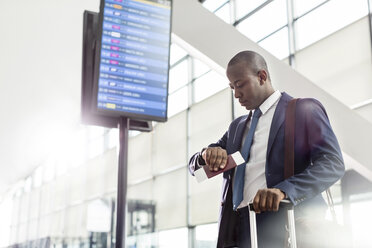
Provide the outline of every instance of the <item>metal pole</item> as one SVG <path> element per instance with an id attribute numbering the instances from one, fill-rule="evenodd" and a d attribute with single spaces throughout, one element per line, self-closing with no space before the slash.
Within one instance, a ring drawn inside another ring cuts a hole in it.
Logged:
<path id="1" fill-rule="evenodd" d="M 115 200 L 113 199 L 111 199 L 111 221 L 109 237 L 109 248 L 114 248 L 113 239 L 114 235 L 113 237 L 114 229 L 114 224 L 115 208 Z"/>
<path id="2" fill-rule="evenodd" d="M 294 211 L 294 207 L 292 206 L 287 210 L 288 220 L 289 233 L 290 243 L 290 247 L 293 248 L 297 248 L 296 234 L 295 229 L 295 222 Z"/>
<path id="3" fill-rule="evenodd" d="M 367 0 L 368 8 L 368 13 L 369 27 L 370 41 L 371 49 L 372 47 L 372 15 L 371 4 L 371 0 Z"/>
<path id="4" fill-rule="evenodd" d="M 125 238 L 126 234 L 125 229 L 126 204 L 127 186 L 127 175 L 128 165 L 127 161 L 128 155 L 128 145 L 129 123 L 129 119 L 124 117 L 120 117 L 119 125 L 120 147 L 119 153 L 118 176 L 117 201 L 117 210 L 116 233 L 116 243 L 115 248 L 125 248 Z"/>
<path id="5" fill-rule="evenodd" d="M 294 1 L 292 0 L 287 0 L 287 12 L 288 32 L 288 36 L 289 56 L 289 63 L 292 68 L 296 68 L 295 63 L 296 43 L 295 34 L 294 15 Z"/>
<path id="6" fill-rule="evenodd" d="M 251 210 L 250 208 L 249 212 L 250 228 L 251 247 L 252 248 L 257 248 L 258 246 L 257 230 L 256 215 L 256 214 L 253 209 Z"/>

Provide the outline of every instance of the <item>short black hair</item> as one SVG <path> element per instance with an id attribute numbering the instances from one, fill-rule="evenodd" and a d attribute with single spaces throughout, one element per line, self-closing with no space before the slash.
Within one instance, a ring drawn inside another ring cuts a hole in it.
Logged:
<path id="1" fill-rule="evenodd" d="M 253 51 L 247 50 L 246 51 L 242 51 L 237 54 L 229 61 L 228 66 L 232 66 L 238 63 L 246 63 L 246 64 L 250 70 L 251 68 L 252 73 L 256 73 L 261 70 L 265 70 L 266 71 L 268 75 L 268 79 L 270 80 L 270 75 L 269 73 L 267 64 L 264 58 L 259 54 Z"/>

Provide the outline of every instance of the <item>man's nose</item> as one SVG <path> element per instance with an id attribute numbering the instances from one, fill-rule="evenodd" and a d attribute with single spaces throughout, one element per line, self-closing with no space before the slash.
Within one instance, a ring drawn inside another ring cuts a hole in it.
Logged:
<path id="1" fill-rule="evenodd" d="M 240 98 L 241 96 L 241 94 L 239 90 L 234 90 L 234 97 L 236 98 Z"/>

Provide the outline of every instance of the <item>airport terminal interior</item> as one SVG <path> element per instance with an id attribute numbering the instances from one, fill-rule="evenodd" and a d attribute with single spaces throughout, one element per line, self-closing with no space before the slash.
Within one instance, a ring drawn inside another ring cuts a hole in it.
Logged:
<path id="1" fill-rule="evenodd" d="M 255 50 L 267 60 L 274 88 L 297 97 L 314 97 L 323 103 L 342 150 L 346 168 L 345 176 L 331 187 L 338 222 L 346 228 L 353 247 L 372 247 L 371 225 L 372 221 L 372 161 L 371 157 L 372 121 L 372 0 L 173 0 L 168 97 L 168 118 L 166 122 L 152 122 L 152 132 L 129 131 L 125 247 L 194 248 L 216 248 L 222 175 L 199 183 L 188 171 L 188 161 L 191 156 L 222 136 L 232 120 L 248 112 L 233 97 L 225 72 L 228 60 L 241 50 Z M 82 73 L 83 15 L 85 10 L 99 12 L 100 0 L 31 1 L 17 0 L 13 1 L 0 1 L 0 102 L 1 108 L 0 137 L 0 247 L 113 248 L 116 242 L 119 135 L 119 129 L 82 124 L 80 114 Z"/>

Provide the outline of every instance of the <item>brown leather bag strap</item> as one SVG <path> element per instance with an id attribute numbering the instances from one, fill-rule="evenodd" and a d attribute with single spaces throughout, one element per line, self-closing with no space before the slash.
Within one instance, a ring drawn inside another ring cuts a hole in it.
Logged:
<path id="1" fill-rule="evenodd" d="M 294 175 L 294 145 L 295 137 L 294 139 L 295 131 L 295 121 L 296 103 L 298 99 L 292 99 L 289 103 L 287 109 L 286 108 L 285 125 L 285 151 L 284 172 L 284 178 L 286 179 Z"/>

